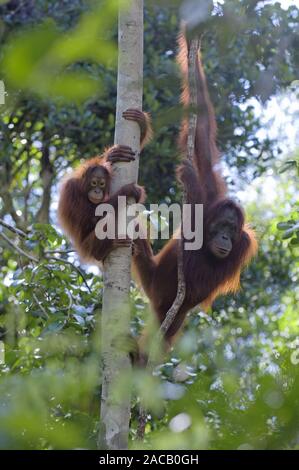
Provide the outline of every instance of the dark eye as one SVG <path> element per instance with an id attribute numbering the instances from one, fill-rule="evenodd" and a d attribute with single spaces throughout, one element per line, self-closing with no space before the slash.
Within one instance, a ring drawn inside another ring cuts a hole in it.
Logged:
<path id="1" fill-rule="evenodd" d="M 91 179 L 91 185 L 92 187 L 96 187 L 97 186 L 97 182 L 94 178 L 92 181 Z"/>
<path id="2" fill-rule="evenodd" d="M 103 178 L 101 181 L 100 179 L 99 185 L 101 188 L 105 187 L 105 181 Z"/>
<path id="3" fill-rule="evenodd" d="M 213 224 L 214 225 L 210 226 L 209 235 L 213 237 L 214 236 L 218 233 L 219 229 L 219 227 L 217 227 L 217 226 Z"/>
<path id="4" fill-rule="evenodd" d="M 236 238 L 237 232 L 237 228 L 235 226 L 231 226 L 230 229 L 230 234 L 232 239 L 235 240 Z"/>

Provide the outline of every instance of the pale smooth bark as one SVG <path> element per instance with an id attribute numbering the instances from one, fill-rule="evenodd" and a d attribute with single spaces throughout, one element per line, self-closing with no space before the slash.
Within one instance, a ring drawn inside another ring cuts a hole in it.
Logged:
<path id="1" fill-rule="evenodd" d="M 101 425 L 99 441 L 99 447 L 109 449 L 126 449 L 128 445 L 128 439 L 130 415 L 130 386 L 120 388 L 120 379 L 129 378 L 131 373 L 131 363 L 126 349 L 119 346 L 121 336 L 125 340 L 129 333 L 130 314 L 129 295 L 131 276 L 131 248 L 117 248 L 106 258 L 104 265 L 104 284 L 102 322 L 102 358 L 103 362 L 101 412 Z M 138 157 L 134 163 L 121 163 L 114 165 L 114 175 L 112 183 L 112 192 L 116 192 L 122 185 L 137 181 L 140 146 L 140 128 L 135 122 L 123 120 L 122 113 L 129 108 L 135 108 L 142 109 L 143 63 L 143 0 L 131 0 L 127 9 L 119 11 L 119 48 L 115 144 L 130 145 Z"/>

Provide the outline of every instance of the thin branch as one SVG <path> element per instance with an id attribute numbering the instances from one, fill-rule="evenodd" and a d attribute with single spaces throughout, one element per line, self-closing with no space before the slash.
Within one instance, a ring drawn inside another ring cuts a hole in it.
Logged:
<path id="1" fill-rule="evenodd" d="M 39 261 L 38 259 L 27 253 L 18 246 L 13 242 L 2 232 L 0 232 L 0 236 L 16 251 L 21 255 L 25 257 L 35 263 L 38 263 Z"/>
<path id="2" fill-rule="evenodd" d="M 25 232 L 7 223 L 2 219 L 0 219 L 0 225 L 1 225 L 9 230 L 14 233 L 23 238 L 27 238 L 27 236 Z"/>
<path id="3" fill-rule="evenodd" d="M 54 256 L 51 256 L 45 255 L 45 258 L 49 260 L 54 260 L 59 263 L 64 264 L 70 265 L 73 269 L 75 269 L 82 279 L 89 292 L 91 293 L 91 290 L 84 275 L 81 270 L 70 261 L 58 258 Z"/>
<path id="4" fill-rule="evenodd" d="M 60 254 L 64 254 L 62 255 L 66 254 L 73 253 L 76 251 L 72 249 L 68 249 L 70 250 L 47 250 L 45 253 L 45 255 Z"/>
<path id="5" fill-rule="evenodd" d="M 67 325 L 67 322 L 70 320 L 71 316 L 71 309 L 73 305 L 73 298 L 71 294 L 67 289 L 66 292 L 66 293 L 69 299 L 69 304 L 67 308 L 68 314 L 67 312 L 67 316 L 64 322 L 64 325 Z"/>
<path id="6" fill-rule="evenodd" d="M 35 293 L 33 291 L 33 295 L 32 293 L 34 299 L 36 303 L 43 313 L 44 318 L 47 319 L 49 318 L 49 316 L 42 304 L 39 300 Z"/>

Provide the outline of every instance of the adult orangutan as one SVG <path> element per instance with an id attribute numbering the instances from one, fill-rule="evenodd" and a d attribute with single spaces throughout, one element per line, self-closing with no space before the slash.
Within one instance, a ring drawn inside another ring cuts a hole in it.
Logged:
<path id="1" fill-rule="evenodd" d="M 170 344 L 183 323 L 188 311 L 199 304 L 204 308 L 208 308 L 219 295 L 238 291 L 241 269 L 252 259 L 258 249 L 254 233 L 245 223 L 245 217 L 242 208 L 227 196 L 227 189 L 223 178 L 215 166 L 218 162 L 219 154 L 216 144 L 216 122 L 213 107 L 210 100 L 201 60 L 198 53 L 196 68 L 197 104 L 198 108 L 193 161 L 184 160 L 177 172 L 178 179 L 185 187 L 187 194 L 187 202 L 194 208 L 196 204 L 203 204 L 204 209 L 203 226 L 204 239 L 202 248 L 194 251 L 183 250 L 183 268 L 186 284 L 186 294 L 183 304 L 165 335 L 166 342 Z M 154 256 L 149 242 L 142 238 L 135 240 L 134 267 L 161 325 L 167 312 L 173 303 L 177 293 L 178 275 L 178 252 L 180 245 L 178 238 L 172 238 L 156 256 Z M 178 59 L 183 75 L 183 85 L 182 102 L 185 107 L 189 107 L 188 70 L 188 44 L 183 34 L 179 40 L 180 51 Z M 181 150 L 186 153 L 188 130 L 188 122 L 184 121 L 180 137 Z"/>

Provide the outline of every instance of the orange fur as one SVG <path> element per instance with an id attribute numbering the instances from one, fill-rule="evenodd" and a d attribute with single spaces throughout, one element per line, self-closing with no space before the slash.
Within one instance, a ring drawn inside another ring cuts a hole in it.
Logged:
<path id="1" fill-rule="evenodd" d="M 219 153 L 216 143 L 216 123 L 214 111 L 209 95 L 200 55 L 198 55 L 196 65 L 197 104 L 198 109 L 193 160 L 193 166 L 184 161 L 178 170 L 179 181 L 184 185 L 188 202 L 193 207 L 197 204 L 204 204 L 204 243 L 201 249 L 193 251 L 184 251 L 184 273 L 186 285 L 186 293 L 184 301 L 174 320 L 165 336 L 166 342 L 171 343 L 180 329 L 189 310 L 200 304 L 203 308 L 207 309 L 219 295 L 234 293 L 239 289 L 241 271 L 250 261 L 257 251 L 257 243 L 254 232 L 245 222 L 245 217 L 242 208 L 232 200 L 227 197 L 227 190 L 225 182 L 219 171 L 214 166 L 219 160 Z M 143 287 L 161 324 L 164 319 L 176 296 L 178 279 L 177 275 L 178 241 L 173 237 L 164 247 L 158 255 L 154 256 L 149 241 L 142 239 L 136 240 L 137 249 L 134 258 L 134 266 Z M 210 225 L 218 220 L 226 209 L 234 212 L 237 220 L 237 227 L 231 251 L 227 257 L 220 259 L 212 255 L 209 248 Z M 183 33 L 179 38 L 180 51 L 178 57 L 178 61 L 182 70 L 183 86 L 181 100 L 185 108 L 189 108 L 188 67 L 188 46 Z M 180 135 L 180 148 L 185 153 L 188 134 L 188 121 L 184 119 Z"/>

